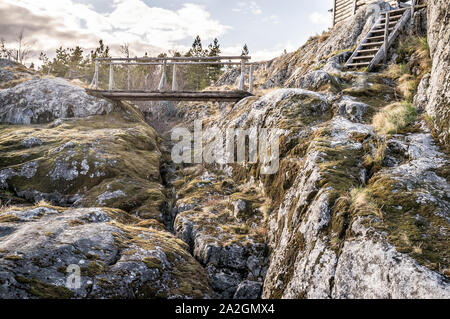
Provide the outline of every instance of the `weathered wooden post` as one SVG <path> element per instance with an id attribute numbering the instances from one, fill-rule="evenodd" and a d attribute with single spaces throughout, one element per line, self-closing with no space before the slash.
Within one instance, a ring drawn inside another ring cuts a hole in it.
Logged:
<path id="1" fill-rule="evenodd" d="M 98 85 L 98 62 L 96 59 L 95 64 L 94 74 L 92 80 L 89 86 L 89 89 L 93 89 L 91 88 L 97 89 Z"/>
<path id="2" fill-rule="evenodd" d="M 357 0 L 353 0 L 353 15 L 355 15 L 357 10 Z"/>
<path id="3" fill-rule="evenodd" d="M 414 15 L 416 3 L 416 0 L 412 0 L 411 5 L 411 18 L 413 25 L 414 23 Z"/>
<path id="4" fill-rule="evenodd" d="M 388 46 L 389 27 L 390 21 L 390 11 L 386 12 L 385 23 L 384 42 L 384 64 L 387 64 Z"/>
<path id="5" fill-rule="evenodd" d="M 250 65 L 249 78 L 250 76 L 249 81 L 249 92 L 252 93 L 253 93 L 253 73 L 254 69 L 253 67 L 253 63 L 251 63 Z"/>
<path id="6" fill-rule="evenodd" d="M 164 60 L 163 65 L 163 67 L 161 79 L 158 87 L 158 91 L 162 91 L 163 90 L 166 78 L 167 66 L 167 60 Z"/>
<path id="7" fill-rule="evenodd" d="M 95 62 L 95 66 L 94 79 L 95 77 L 94 84 L 94 88 L 97 89 L 98 89 L 98 80 L 99 66 L 99 62 L 97 59 Z"/>
<path id="8" fill-rule="evenodd" d="M 130 67 L 128 64 L 127 69 L 127 90 L 130 90 Z"/>
<path id="9" fill-rule="evenodd" d="M 334 0 L 333 3 L 333 19 L 332 26 L 336 25 L 335 24 L 336 18 L 336 1 L 338 0 Z"/>
<path id="10" fill-rule="evenodd" d="M 240 79 L 239 90 L 244 90 L 245 86 L 245 58 L 241 58 L 241 75 Z"/>
<path id="11" fill-rule="evenodd" d="M 110 64 L 109 80 L 109 91 L 111 91 L 113 87 L 113 65 L 112 60 Z"/>
<path id="12" fill-rule="evenodd" d="M 175 64 L 173 64 L 173 68 L 172 85 L 172 91 L 176 91 L 178 90 L 177 83 L 177 65 Z"/>

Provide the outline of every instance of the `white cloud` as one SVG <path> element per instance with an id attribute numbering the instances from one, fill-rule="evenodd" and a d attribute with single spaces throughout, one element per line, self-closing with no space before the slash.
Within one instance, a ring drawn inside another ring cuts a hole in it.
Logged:
<path id="1" fill-rule="evenodd" d="M 274 24 L 279 24 L 281 23 L 280 18 L 278 15 L 272 15 L 263 19 L 264 22 L 270 22 Z"/>
<path id="2" fill-rule="evenodd" d="M 329 25 L 331 20 L 331 17 L 327 14 L 322 13 L 318 12 L 314 12 L 309 15 L 309 19 L 312 24 L 319 25 Z"/>
<path id="3" fill-rule="evenodd" d="M 254 15 L 258 15 L 262 13 L 262 9 L 255 3 L 257 2 L 251 1 L 249 6 L 250 10 Z"/>
<path id="4" fill-rule="evenodd" d="M 245 14 L 246 14 L 250 13 L 254 15 L 258 15 L 262 14 L 262 10 L 260 6 L 254 1 L 249 1 L 251 2 L 239 2 L 237 3 L 237 7 L 233 8 L 232 11 L 237 12 L 241 12 Z"/>
<path id="5" fill-rule="evenodd" d="M 212 19 L 209 13 L 201 6 L 193 4 L 186 4 L 180 9 L 176 11 L 153 7 L 149 7 L 140 0 L 116 0 L 114 4 L 114 9 L 112 13 L 108 15 L 108 20 L 112 23 L 115 28 L 134 34 L 143 35 L 147 41 L 158 46 L 167 47 L 181 40 L 199 35 L 203 39 L 212 39 L 226 33 L 228 27 L 221 24 L 217 21 Z"/>
<path id="6" fill-rule="evenodd" d="M 150 51 L 156 47 L 167 49 L 175 46 L 182 40 L 191 39 L 199 34 L 203 40 L 207 41 L 226 33 L 229 27 L 212 18 L 209 12 L 201 5 L 187 3 L 177 10 L 171 10 L 149 6 L 141 0 L 114 0 L 111 11 L 104 13 L 96 12 L 92 5 L 76 3 L 70 0 L 38 0 L 2 0 L 0 4 L 0 10 L 4 12 L 18 11 L 19 20 L 25 12 L 29 16 L 37 16 L 48 19 L 50 25 L 36 24 L 30 28 L 31 22 L 24 18 L 20 21 L 10 21 L 8 27 L 16 26 L 19 31 L 22 25 L 36 40 L 36 47 L 46 48 L 47 52 L 53 51 L 61 45 L 66 46 L 73 46 L 75 36 L 77 45 L 90 49 L 96 46 L 98 39 L 102 39 L 113 48 L 125 42 L 135 43 L 137 47 L 143 48 L 148 47 Z M 5 35 L 0 29 L 0 37 Z M 62 36 L 57 36 L 58 31 Z"/>

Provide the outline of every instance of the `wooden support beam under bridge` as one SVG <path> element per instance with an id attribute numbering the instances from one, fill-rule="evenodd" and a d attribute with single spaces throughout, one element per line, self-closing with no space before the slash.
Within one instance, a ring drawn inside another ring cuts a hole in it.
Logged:
<path id="1" fill-rule="evenodd" d="M 205 101 L 228 102 L 237 102 L 244 98 L 251 96 L 253 95 L 246 91 L 237 90 L 233 91 L 203 91 L 199 92 L 183 91 L 124 91 L 92 90 L 88 89 L 87 92 L 93 95 L 114 100 L 141 101 L 198 101 L 196 102 Z"/>

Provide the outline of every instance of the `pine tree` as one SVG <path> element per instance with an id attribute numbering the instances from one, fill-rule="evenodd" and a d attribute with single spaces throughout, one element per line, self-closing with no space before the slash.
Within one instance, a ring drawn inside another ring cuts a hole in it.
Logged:
<path id="1" fill-rule="evenodd" d="M 222 73 L 222 65 L 211 65 L 207 67 L 208 74 L 207 74 L 209 82 L 210 85 L 216 82 L 220 77 Z M 209 45 L 208 50 L 208 56 L 210 57 L 214 57 L 219 56 L 221 52 L 219 43 L 217 38 L 215 38 L 213 42 Z"/>
<path id="2" fill-rule="evenodd" d="M 244 56 L 248 56 L 249 52 L 249 50 L 247 44 L 245 44 L 242 50 L 242 51 L 241 55 Z"/>
<path id="3" fill-rule="evenodd" d="M 0 58 L 10 58 L 10 49 L 9 51 L 6 47 L 5 41 L 2 37 L 0 40 Z"/>
<path id="4" fill-rule="evenodd" d="M 196 35 L 198 36 L 195 38 L 191 48 L 188 53 L 190 57 L 201 57 L 205 56 L 205 52 L 203 49 L 201 40 L 200 36 Z"/>
<path id="5" fill-rule="evenodd" d="M 40 52 L 39 60 L 40 60 L 42 64 L 41 63 L 40 71 L 46 74 L 48 74 L 50 69 L 50 63 L 49 59 L 45 53 L 44 52 Z"/>
<path id="6" fill-rule="evenodd" d="M 74 47 L 76 48 L 71 48 L 69 51 L 69 58 L 68 56 L 69 62 L 68 60 L 69 68 L 69 72 L 67 76 L 71 79 L 73 75 L 80 76 L 83 70 L 83 63 L 82 65 L 83 57 L 83 50 L 78 46 Z"/>
<path id="7" fill-rule="evenodd" d="M 51 73 L 56 76 L 59 77 L 65 77 L 69 70 L 69 59 L 70 53 L 69 53 L 67 48 L 63 48 L 62 46 L 57 49 L 56 50 L 56 56 L 53 60 L 51 64 Z"/>
<path id="8" fill-rule="evenodd" d="M 188 89 L 193 89 L 198 91 L 204 89 L 207 85 L 207 68 L 203 65 L 195 65 L 187 67 L 186 75 L 187 85 Z M 207 50 L 203 50 L 201 40 L 199 35 L 194 40 L 191 49 L 184 55 L 187 57 L 203 57 L 207 55 Z"/>

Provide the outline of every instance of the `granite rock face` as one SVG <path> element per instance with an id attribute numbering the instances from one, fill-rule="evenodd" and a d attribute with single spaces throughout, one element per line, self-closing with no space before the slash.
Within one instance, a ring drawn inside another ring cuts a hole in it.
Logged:
<path id="1" fill-rule="evenodd" d="M 377 206 L 358 206 L 360 198 L 351 200 L 350 206 L 342 210 L 344 198 L 335 196 L 340 188 L 364 182 L 358 180 L 367 173 L 361 160 L 373 133 L 369 125 L 353 124 L 342 118 L 336 117 L 328 124 L 325 145 L 322 137 L 312 142 L 302 167 L 293 184 L 286 194 L 277 212 L 271 216 L 269 237 L 273 253 L 264 285 L 263 297 L 270 298 L 449 298 L 449 287 L 444 275 L 436 271 L 429 258 L 448 266 L 448 249 L 442 247 L 448 237 L 448 182 L 432 172 L 447 164 L 446 156 L 438 151 L 429 134 L 417 134 L 409 136 L 403 142 L 409 161 L 381 171 L 369 180 L 368 190 Z M 364 137 L 362 142 L 352 140 L 351 135 Z M 335 164 L 331 171 L 328 163 L 331 155 Z M 338 178 L 340 171 L 345 172 L 346 178 Z M 340 154 L 333 152 L 338 147 Z M 422 241 L 428 237 L 428 243 Z"/>
<path id="2" fill-rule="evenodd" d="M 364 122 L 364 118 L 368 111 L 370 107 L 366 104 L 361 102 L 356 101 L 356 99 L 352 97 L 348 96 L 344 96 L 336 102 L 337 110 L 338 114 L 346 117 L 350 120 L 354 122 L 358 122 L 360 123 Z"/>
<path id="3" fill-rule="evenodd" d="M 321 91 L 333 88 L 339 86 L 336 80 L 328 73 L 322 70 L 315 70 L 317 71 L 312 71 L 306 74 L 302 77 L 289 85 L 292 87 L 296 87 L 309 90 L 316 91 Z"/>
<path id="4" fill-rule="evenodd" d="M 439 139 L 444 145 L 450 143 L 450 39 L 450 31 L 448 27 L 450 20 L 450 10 L 448 1 L 442 0 L 430 0 L 427 9 L 427 20 L 428 40 L 432 61 L 432 70 L 429 79 L 422 80 L 429 82 L 427 92 L 421 94 L 425 110 L 434 120 L 434 125 Z"/>
<path id="5" fill-rule="evenodd" d="M 35 71 L 28 69 L 22 65 L 13 61 L 5 59 L 0 59 L 0 89 L 10 88 L 19 84 L 25 81 L 32 80 L 35 76 Z"/>
<path id="6" fill-rule="evenodd" d="M 0 157 L 0 190 L 13 191 L 16 195 L 33 203 L 46 199 L 56 205 L 74 205 L 79 207 L 98 206 L 105 206 L 123 209 L 145 218 L 154 218 L 165 222 L 163 211 L 165 201 L 159 168 L 161 155 L 155 131 L 144 122 L 143 117 L 133 106 L 125 104 L 116 105 L 115 111 L 103 116 L 98 115 L 79 119 L 59 119 L 47 125 L 43 124 L 30 126 L 24 125 L 0 125 L 0 143 L 2 150 Z M 141 174 L 140 169 L 146 172 Z"/>
<path id="7" fill-rule="evenodd" d="M 336 62 L 342 63 L 341 59 L 346 59 L 351 52 L 353 46 L 361 40 L 369 30 L 375 21 L 371 17 L 373 10 L 373 5 L 377 6 L 382 10 L 390 8 L 389 4 L 383 1 L 373 3 L 372 7 L 363 6 L 357 11 L 355 16 L 339 24 L 339 27 L 332 28 L 330 31 L 321 36 L 311 37 L 305 45 L 295 52 L 283 55 L 262 65 L 255 71 L 256 85 L 263 89 L 277 88 L 282 87 L 297 87 L 303 81 L 300 79 L 308 73 L 326 67 L 323 71 L 334 73 L 338 73 L 340 68 L 336 66 Z M 227 73 L 223 78 L 228 78 L 232 76 Z M 237 74 L 238 70 L 232 70 L 233 74 Z M 340 58 L 334 58 L 340 54 Z"/>
<path id="8" fill-rule="evenodd" d="M 449 124 L 445 122 L 446 64 L 441 61 L 447 51 L 446 27 L 435 21 L 446 18 L 445 2 L 435 0 L 427 21 L 434 21 L 429 40 L 433 58 L 433 71 L 423 78 L 414 101 L 415 109 L 408 104 L 391 120 L 385 110 L 401 98 L 396 80 L 385 72 L 351 72 L 342 68 L 352 49 L 371 26 L 370 12 L 365 6 L 352 18 L 320 36 L 313 37 L 298 51 L 258 65 L 255 70 L 256 95 L 234 103 L 159 103 L 142 105 L 146 118 L 135 106 L 125 102 L 115 104 L 86 95 L 84 91 L 60 79 L 10 78 L 7 73 L 19 66 L 3 63 L 9 89 L 0 90 L 7 105 L 0 104 L 0 116 L 6 119 L 0 130 L 0 295 L 6 298 L 118 298 L 449 298 L 450 253 L 448 248 L 450 212 L 449 158 L 444 145 Z M 193 129 L 194 121 L 201 119 L 203 128 L 202 142 L 206 144 L 215 138 L 212 128 L 225 136 L 228 129 L 266 128 L 269 135 L 257 135 L 264 141 L 275 137 L 280 143 L 270 147 L 270 157 L 277 162 L 276 169 L 268 175 L 261 161 L 232 162 L 174 163 L 168 151 L 176 141 L 163 140 L 145 121 L 159 122 L 158 131 L 170 136 L 172 126 Z M 231 69 L 216 84 L 223 88 L 239 82 L 239 70 Z M 73 290 L 66 280 L 79 267 L 82 287 Z M 383 114 L 395 130 L 383 133 L 375 119 Z M 70 111 L 67 102 L 76 99 L 83 103 Z M 30 100 L 16 98 L 24 91 Z M 52 103 L 52 111 L 46 109 L 46 98 Z M 419 113 L 424 109 L 433 121 Z M 387 3 L 379 2 L 381 8 L 387 8 Z"/>
<path id="9" fill-rule="evenodd" d="M 0 214 L 0 237 L 0 295 L 4 298 L 153 298 L 161 297 L 172 298 L 211 298 L 211 293 L 205 271 L 186 250 L 185 244 L 167 232 L 136 226 L 137 219 L 120 210 L 93 208 L 72 209 L 56 207 L 39 207 L 7 211 Z"/>
<path id="10" fill-rule="evenodd" d="M 446 299 L 450 298 L 449 286 L 443 277 L 418 264 L 414 259 L 399 253 L 391 246 L 383 242 L 383 239 L 369 239 L 363 235 L 369 230 L 365 228 L 359 229 L 356 221 L 352 226 L 352 230 L 358 237 L 354 240 L 345 243 L 335 270 L 332 298 L 341 299 L 414 299 Z"/>
<path id="11" fill-rule="evenodd" d="M 88 95 L 83 88 L 75 86 L 64 80 L 56 78 L 52 79 L 35 79 L 27 81 L 8 89 L 0 90 L 0 123 L 17 124 L 37 124 L 48 123 L 56 119 L 65 118 L 80 118 L 95 115 L 104 115 L 110 113 L 115 106 L 110 102 Z"/>
<path id="12" fill-rule="evenodd" d="M 262 235 L 258 232 L 264 224 L 265 209 L 263 199 L 256 189 L 246 187 L 239 189 L 230 178 L 224 175 L 219 175 L 213 170 L 202 169 L 196 172 L 188 169 L 178 172 L 179 176 L 184 176 L 185 185 L 176 191 L 176 199 L 175 208 L 177 212 L 174 227 L 176 235 L 189 245 L 193 256 L 205 267 L 216 298 L 246 298 L 255 299 L 260 297 L 262 284 L 267 269 L 268 257 L 267 246 Z M 246 208 L 245 213 L 235 216 L 233 202 L 245 202 Z"/>

